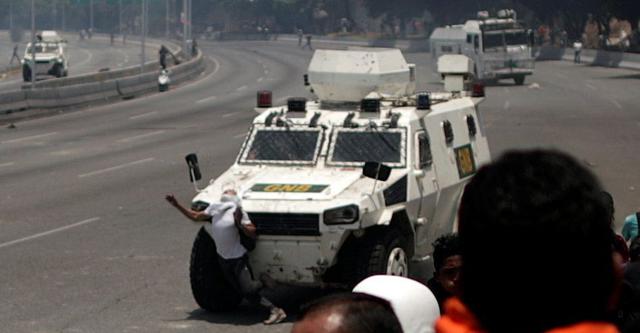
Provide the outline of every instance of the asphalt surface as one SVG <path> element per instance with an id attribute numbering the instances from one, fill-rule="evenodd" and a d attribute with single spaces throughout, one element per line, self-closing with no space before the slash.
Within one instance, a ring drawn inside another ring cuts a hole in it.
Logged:
<path id="1" fill-rule="evenodd" d="M 68 57 L 69 65 L 69 76 L 74 76 L 84 74 L 97 72 L 101 69 L 108 68 L 112 70 L 115 69 L 133 66 L 140 63 L 141 58 L 141 48 L 139 43 L 130 41 L 123 46 L 121 38 L 116 38 L 113 46 L 110 45 L 108 38 L 100 37 L 96 37 L 89 40 L 79 40 L 77 36 L 71 35 L 65 35 L 68 41 L 65 51 Z M 0 79 L 0 92 L 15 90 L 19 90 L 24 83 L 22 77 L 21 71 L 16 71 L 9 75 Z M 10 40 L 7 32 L 3 30 L 0 34 L 0 62 L 2 62 L 2 68 L 9 63 L 12 55 L 14 45 Z M 147 45 L 145 52 L 145 57 L 146 61 L 157 59 L 158 46 L 154 45 Z M 26 43 L 21 43 L 18 48 L 20 57 L 23 57 L 26 46 Z M 38 76 L 38 80 L 51 79 L 56 79 L 52 76 Z"/>
<path id="2" fill-rule="evenodd" d="M 15 129 L 0 128 L 0 319 L 1 331 L 14 332 L 289 332 L 291 323 L 263 327 L 264 310 L 245 306 L 235 313 L 209 314 L 199 310 L 192 298 L 188 278 L 188 262 L 193 239 L 199 227 L 187 221 L 162 200 L 165 193 L 174 193 L 184 203 L 194 195 L 183 158 L 187 153 L 198 152 L 205 179 L 220 175 L 234 160 L 254 113 L 255 90 L 272 89 L 279 104 L 289 96 L 308 96 L 301 81 L 312 53 L 287 42 L 229 42 L 216 44 L 201 43 L 210 65 L 197 81 L 168 92 L 114 104 L 17 123 Z M 509 82 L 487 88 L 488 98 L 480 107 L 494 157 L 513 148 L 551 147 L 567 151 L 591 168 L 615 197 L 619 224 L 627 213 L 640 209 L 637 192 L 640 187 L 639 158 L 640 116 L 638 112 L 640 72 L 584 66 L 563 62 L 542 62 L 523 87 Z M 440 88 L 431 72 L 428 53 L 407 53 L 407 59 L 418 64 L 418 89 Z M 296 293 L 276 292 L 276 300 L 292 310 L 313 292 Z"/>

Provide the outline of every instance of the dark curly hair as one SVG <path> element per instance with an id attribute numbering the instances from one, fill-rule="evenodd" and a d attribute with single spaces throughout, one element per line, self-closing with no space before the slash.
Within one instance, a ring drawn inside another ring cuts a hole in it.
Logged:
<path id="1" fill-rule="evenodd" d="M 462 254 L 458 235 L 453 233 L 444 235 L 435 240 L 435 241 L 432 245 L 434 249 L 433 255 L 435 271 L 439 272 L 447 258 L 453 256 Z"/>
<path id="2" fill-rule="evenodd" d="M 596 178 L 573 158 L 557 151 L 535 150 L 507 153 L 492 163 L 481 168 L 466 187 L 459 211 L 459 233 L 464 261 L 461 272 L 462 300 L 472 311 L 487 331 L 494 333 L 514 332 L 516 326 L 519 333 L 538 333 L 557 327 L 584 321 L 603 321 L 607 319 L 609 302 L 617 282 L 611 254 L 610 210 L 602 200 L 602 190 Z"/>

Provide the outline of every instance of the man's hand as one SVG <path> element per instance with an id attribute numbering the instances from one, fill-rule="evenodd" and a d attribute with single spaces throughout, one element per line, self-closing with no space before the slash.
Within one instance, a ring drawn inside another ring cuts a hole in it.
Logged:
<path id="1" fill-rule="evenodd" d="M 174 207 L 178 205 L 178 201 L 177 200 L 173 194 L 169 194 L 165 196 L 165 200 L 170 203 Z"/>

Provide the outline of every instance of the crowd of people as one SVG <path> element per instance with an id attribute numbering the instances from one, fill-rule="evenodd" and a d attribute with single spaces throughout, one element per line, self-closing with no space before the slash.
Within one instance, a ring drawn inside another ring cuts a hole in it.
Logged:
<path id="1" fill-rule="evenodd" d="M 613 231 L 614 202 L 612 196 L 604 190 L 594 175 L 573 158 L 556 150 L 512 151 L 480 169 L 465 187 L 458 213 L 459 225 L 457 233 L 442 236 L 433 243 L 434 277 L 425 284 L 407 278 L 392 276 L 372 276 L 360 282 L 350 293 L 336 294 L 315 301 L 304 308 L 292 329 L 293 333 L 315 332 L 337 333 L 341 332 L 364 333 L 372 332 L 439 333 L 625 333 L 640 332 L 640 238 L 638 234 L 638 213 L 625 218 L 622 236 Z M 179 205 L 171 195 L 166 199 L 192 220 L 203 217 Z M 268 323 L 278 323 L 287 316 L 273 305 Z M 215 216 L 216 212 L 200 213 Z"/>

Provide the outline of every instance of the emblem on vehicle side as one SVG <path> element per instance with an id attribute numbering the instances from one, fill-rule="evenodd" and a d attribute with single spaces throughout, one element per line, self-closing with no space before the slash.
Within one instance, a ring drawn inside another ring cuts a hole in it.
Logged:
<path id="1" fill-rule="evenodd" d="M 256 192 L 277 192 L 312 193 L 319 193 L 326 189 L 328 185 L 297 184 L 275 184 L 263 183 L 259 183 L 252 186 L 250 190 Z"/>
<path id="2" fill-rule="evenodd" d="M 476 167 L 475 162 L 473 156 L 472 145 L 468 144 L 454 149 L 459 176 L 462 179 L 474 174 L 476 171 Z"/>

